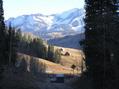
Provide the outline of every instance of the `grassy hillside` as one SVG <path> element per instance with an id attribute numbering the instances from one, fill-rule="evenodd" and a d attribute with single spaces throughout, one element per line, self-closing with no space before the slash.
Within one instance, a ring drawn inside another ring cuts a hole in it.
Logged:
<path id="1" fill-rule="evenodd" d="M 41 71 L 46 73 L 53 74 L 71 74 L 75 73 L 75 74 L 80 72 L 81 71 L 74 70 L 71 68 L 64 66 L 60 65 L 62 64 L 57 64 L 46 60 L 44 59 L 34 57 L 24 54 L 18 53 L 18 57 L 16 65 L 18 67 L 22 67 L 22 64 L 24 66 L 25 64 L 25 68 L 23 68 L 27 70 L 26 71 L 41 72 Z"/>
<path id="2" fill-rule="evenodd" d="M 62 55 L 61 54 L 61 59 L 60 64 L 67 67 L 71 67 L 73 64 L 77 66 L 77 67 L 81 67 L 83 58 L 85 58 L 84 53 L 83 54 L 82 50 L 74 49 L 61 47 L 55 46 L 55 48 L 62 49 L 61 53 Z M 66 53 L 67 51 L 69 54 L 70 55 L 65 55 Z M 85 64 L 83 60 L 84 66 Z"/>

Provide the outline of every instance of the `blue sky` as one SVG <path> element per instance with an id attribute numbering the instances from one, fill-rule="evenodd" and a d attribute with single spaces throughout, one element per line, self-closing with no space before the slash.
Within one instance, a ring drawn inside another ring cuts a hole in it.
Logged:
<path id="1" fill-rule="evenodd" d="M 62 13 L 61 12 L 69 10 L 75 8 L 83 8 L 84 6 L 84 0 L 3 0 L 4 12 L 5 19 L 7 19 L 11 17 L 16 17 L 20 15 L 28 14 L 41 13 L 47 15 L 58 13 Z"/>

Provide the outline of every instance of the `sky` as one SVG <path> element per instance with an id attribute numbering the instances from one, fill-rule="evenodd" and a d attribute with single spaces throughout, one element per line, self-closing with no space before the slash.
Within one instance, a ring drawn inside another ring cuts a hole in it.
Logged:
<path id="1" fill-rule="evenodd" d="M 34 14 L 39 13 L 46 15 L 54 14 L 64 12 L 62 11 L 66 11 L 74 8 L 83 8 L 84 6 L 84 0 L 3 0 L 4 15 L 5 19 L 6 20 L 11 17 L 16 17 L 22 15 Z"/>

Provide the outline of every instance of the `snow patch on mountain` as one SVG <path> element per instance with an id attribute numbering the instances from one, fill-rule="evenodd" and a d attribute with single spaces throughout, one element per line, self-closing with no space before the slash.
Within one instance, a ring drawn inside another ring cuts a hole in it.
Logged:
<path id="1" fill-rule="evenodd" d="M 11 18 L 6 21 L 5 22 L 8 27 L 10 23 L 13 27 L 14 27 L 18 29 L 20 29 L 24 32 L 30 32 L 41 37 L 46 40 L 51 39 L 55 37 L 57 38 L 58 37 L 63 37 L 69 35 L 74 35 L 79 33 L 83 33 L 85 31 L 84 28 L 84 21 L 83 21 L 85 14 L 84 9 L 80 9 L 76 8 L 70 10 L 59 14 L 49 15 L 37 14 L 25 15 L 19 16 L 15 18 Z M 55 35 L 55 36 L 52 35 L 56 34 Z"/>

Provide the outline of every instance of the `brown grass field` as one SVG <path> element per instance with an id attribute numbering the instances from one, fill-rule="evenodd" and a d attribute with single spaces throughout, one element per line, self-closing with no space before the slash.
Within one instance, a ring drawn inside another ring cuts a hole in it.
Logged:
<path id="1" fill-rule="evenodd" d="M 72 64 L 73 66 L 73 64 L 77 66 L 81 66 L 81 63 L 84 56 L 85 59 L 84 52 L 83 54 L 82 50 L 74 49 L 69 48 L 57 47 L 55 45 L 55 48 L 61 49 L 62 48 L 63 49 L 62 53 L 65 54 L 67 52 L 71 55 L 67 56 L 63 55 L 62 54 L 60 64 L 67 67 L 71 67 Z"/>
<path id="2" fill-rule="evenodd" d="M 27 69 L 29 72 L 30 68 L 29 70 L 30 63 L 29 62 L 31 59 L 32 61 L 37 60 L 37 63 L 34 63 L 38 65 L 36 66 L 39 67 L 44 66 L 45 68 L 44 69 L 46 73 L 53 74 L 79 74 L 80 73 L 79 69 L 77 72 L 77 70 L 73 70 L 73 69 L 69 67 L 73 64 L 81 65 L 80 64 L 81 58 L 81 54 L 79 52 L 81 51 L 73 49 L 65 48 L 65 51 L 71 52 L 69 53 L 72 55 L 68 56 L 62 56 L 60 63 L 62 64 L 57 64 L 46 60 L 44 59 L 34 57 L 24 54 L 18 53 L 19 58 L 18 61 L 19 64 L 21 60 L 24 59 L 25 59 L 27 65 Z"/>

